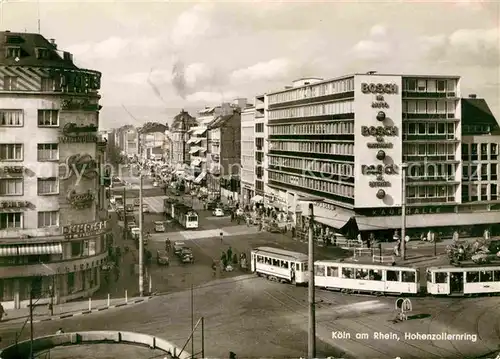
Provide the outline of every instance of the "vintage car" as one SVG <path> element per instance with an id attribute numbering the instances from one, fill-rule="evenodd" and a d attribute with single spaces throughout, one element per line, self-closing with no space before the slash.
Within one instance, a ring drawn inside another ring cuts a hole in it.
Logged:
<path id="1" fill-rule="evenodd" d="M 157 264 L 160 265 L 169 265 L 169 259 L 167 251 L 163 250 L 157 250 Z"/>
<path id="2" fill-rule="evenodd" d="M 163 221 L 155 221 L 154 224 L 155 232 L 165 232 L 165 225 Z"/>
<path id="3" fill-rule="evenodd" d="M 183 263 L 193 263 L 194 261 L 194 257 L 192 251 L 189 247 L 183 247 L 179 255 L 180 258 Z"/>
<path id="4" fill-rule="evenodd" d="M 222 217 L 224 216 L 224 212 L 221 208 L 217 208 L 212 212 L 213 216 L 218 217 Z"/>
<path id="5" fill-rule="evenodd" d="M 175 241 L 173 247 L 174 254 L 179 255 L 184 247 L 185 247 L 185 243 L 181 241 Z"/>

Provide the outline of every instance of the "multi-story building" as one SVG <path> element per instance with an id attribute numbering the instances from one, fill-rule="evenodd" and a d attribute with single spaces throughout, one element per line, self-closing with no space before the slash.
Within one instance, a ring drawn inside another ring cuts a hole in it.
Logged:
<path id="1" fill-rule="evenodd" d="M 189 167 L 190 161 L 189 144 L 187 143 L 190 137 L 189 130 L 197 125 L 196 119 L 183 110 L 179 114 L 174 117 L 174 120 L 171 126 L 170 131 L 172 135 L 172 159 L 171 161 L 174 166 L 180 168 L 184 168 L 187 164 Z"/>
<path id="2" fill-rule="evenodd" d="M 462 141 L 480 141 L 476 138 L 462 139 L 462 109 L 460 95 L 460 78 L 456 76 L 420 76 L 384 75 L 371 72 L 367 74 L 356 74 L 328 80 L 316 79 L 304 79 L 294 82 L 293 86 L 266 95 L 267 149 L 266 195 L 272 199 L 269 203 L 282 210 L 292 212 L 296 220 L 307 212 L 307 205 L 299 198 L 313 195 L 324 202 L 317 204 L 317 221 L 334 229 L 340 229 L 355 217 L 359 231 L 370 232 L 400 228 L 404 186 L 407 216 L 406 224 L 410 231 L 419 231 L 423 228 L 436 228 L 443 232 L 476 224 L 488 226 L 498 222 L 499 213 L 494 205 L 485 206 L 467 204 L 468 214 L 463 211 L 461 148 Z"/>
<path id="3" fill-rule="evenodd" d="M 48 41 L 38 34 L 1 32 L 0 43 L 0 125 L 2 132 L 0 147 L 0 300 L 5 308 L 26 307 L 31 293 L 41 304 L 50 301 L 60 302 L 89 296 L 100 287 L 100 268 L 107 256 L 106 237 L 108 226 L 104 185 L 110 184 L 102 180 L 102 169 L 99 165 L 105 163 L 105 144 L 97 133 L 99 125 L 99 93 L 101 74 L 96 71 L 81 69 L 74 65 L 71 53 L 59 51 L 54 41 Z"/>
<path id="4" fill-rule="evenodd" d="M 241 190 L 242 202 L 245 204 L 249 204 L 254 196 L 255 190 L 254 186 L 255 182 L 255 169 L 256 165 L 255 156 L 255 107 L 248 107 L 242 111 L 241 116 Z"/>
<path id="5" fill-rule="evenodd" d="M 265 173 L 264 168 L 264 164 L 265 158 L 264 154 L 265 140 L 265 117 L 264 113 L 265 107 L 265 95 L 260 95 L 256 96 L 255 103 L 255 144 L 254 148 L 255 156 L 255 180 L 253 201 L 258 203 L 262 201 L 264 197 L 264 177 Z"/>
<path id="6" fill-rule="evenodd" d="M 246 99 L 235 99 L 233 104 L 224 103 L 221 107 L 221 114 L 207 124 L 208 130 L 207 170 L 207 185 L 208 189 L 211 194 L 229 196 L 237 198 L 239 191 L 239 183 L 241 152 L 241 112 L 247 105 Z"/>

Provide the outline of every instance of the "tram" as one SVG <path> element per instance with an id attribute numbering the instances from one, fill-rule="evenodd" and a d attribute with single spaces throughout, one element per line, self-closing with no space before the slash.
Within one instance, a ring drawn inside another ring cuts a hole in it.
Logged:
<path id="1" fill-rule="evenodd" d="M 306 284 L 308 281 L 307 264 L 308 258 L 306 254 L 270 247 L 259 247 L 251 250 L 251 271 L 256 274 L 267 278 L 271 280 L 299 285 L 300 284 Z"/>
<path id="2" fill-rule="evenodd" d="M 166 216 L 174 220 L 180 224 L 183 228 L 188 229 L 197 229 L 199 225 L 199 218 L 197 213 L 190 207 L 176 201 L 169 201 L 165 200 L 164 204 L 165 208 L 164 207 Z"/>
<path id="3" fill-rule="evenodd" d="M 392 294 L 398 295 L 405 294 L 417 295 L 420 291 L 419 276 L 418 270 L 414 268 L 401 266 L 392 266 L 380 264 L 365 264 L 327 260 L 322 261 L 316 261 L 314 270 L 315 276 L 315 286 L 330 290 L 336 290 L 348 293 Z"/>
<path id="4" fill-rule="evenodd" d="M 480 294 L 500 294 L 500 264 L 478 266 L 472 263 L 470 265 L 464 264 L 461 266 L 453 266 L 431 267 L 427 268 L 427 292 L 432 295 L 449 295 L 458 296 Z"/>

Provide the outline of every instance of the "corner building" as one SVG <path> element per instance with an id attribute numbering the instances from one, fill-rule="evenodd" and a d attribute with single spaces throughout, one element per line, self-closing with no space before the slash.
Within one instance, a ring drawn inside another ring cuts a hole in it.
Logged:
<path id="1" fill-rule="evenodd" d="M 0 123 L 2 134 L 0 141 L 0 300 L 6 308 L 27 307 L 31 291 L 40 305 L 52 300 L 56 303 L 89 296 L 100 288 L 100 269 L 107 256 L 106 237 L 108 230 L 105 182 L 102 176 L 106 144 L 98 137 L 100 72 L 82 69 L 74 65 L 71 53 L 59 51 L 54 41 L 49 41 L 39 34 L 1 32 L 0 37 Z"/>
<path id="2" fill-rule="evenodd" d="M 315 205 L 315 221 L 319 224 L 318 235 L 327 235 L 336 231 L 351 232 L 352 228 L 365 234 L 372 232 L 383 237 L 392 236 L 393 230 L 401 228 L 401 213 L 404 185 L 407 210 L 407 232 L 414 237 L 431 228 L 445 236 L 458 229 L 464 234 L 486 229 L 497 231 L 496 224 L 500 218 L 497 201 L 498 187 L 491 182 L 498 170 L 497 156 L 490 157 L 490 151 L 498 151 L 498 137 L 493 133 L 498 124 L 489 112 L 490 133 L 467 137 L 468 148 L 476 148 L 469 142 L 488 143 L 481 145 L 489 159 L 482 167 L 493 173 L 483 185 L 477 183 L 469 184 L 469 178 L 462 178 L 462 128 L 464 124 L 481 123 L 481 117 L 489 111 L 477 112 L 462 120 L 462 102 L 459 76 L 413 76 L 374 74 L 369 73 L 350 75 L 328 80 L 314 78 L 295 81 L 292 86 L 266 95 L 267 146 L 265 204 L 285 212 L 294 218 L 297 228 L 301 230 L 303 215 L 307 215 L 307 203 L 299 201 L 301 197 L 316 197 L 324 201 Z M 464 181 L 468 188 L 487 193 L 488 204 L 478 200 L 481 196 L 461 195 Z"/>

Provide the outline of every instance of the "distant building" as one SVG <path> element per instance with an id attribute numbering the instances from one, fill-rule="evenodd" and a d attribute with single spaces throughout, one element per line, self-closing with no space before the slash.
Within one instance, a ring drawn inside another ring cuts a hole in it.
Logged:
<path id="1" fill-rule="evenodd" d="M 105 172 L 98 166 L 106 162 L 105 154 L 106 144 L 98 134 L 101 73 L 97 71 L 82 69 L 74 65 L 71 54 L 58 50 L 55 42 L 35 33 L 0 32 L 0 126 L 1 130 L 0 149 L 0 301 L 6 309 L 27 307 L 31 291 L 38 304 L 46 304 L 53 298 L 56 303 L 83 297 L 91 297 L 100 287 L 101 267 L 107 258 L 107 234 L 109 233 L 105 181 L 101 176 Z M 82 172 L 74 173 L 75 166 Z"/>
<path id="2" fill-rule="evenodd" d="M 170 131 L 172 135 L 172 156 L 171 161 L 173 165 L 180 168 L 190 164 L 189 144 L 187 143 L 190 137 L 189 130 L 197 125 L 196 119 L 183 109 L 179 114 L 175 116 L 172 124 L 170 128 Z"/>

